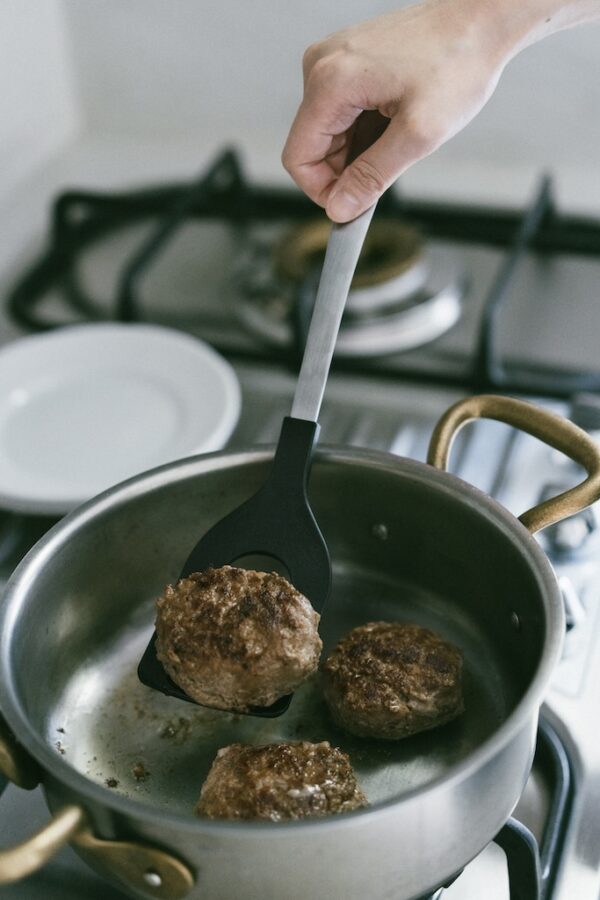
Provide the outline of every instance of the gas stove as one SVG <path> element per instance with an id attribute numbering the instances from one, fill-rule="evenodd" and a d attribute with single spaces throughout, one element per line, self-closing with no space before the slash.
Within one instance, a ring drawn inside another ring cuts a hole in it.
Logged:
<path id="1" fill-rule="evenodd" d="M 596 298 L 600 281 L 600 221 L 562 216 L 554 209 L 550 179 L 543 177 L 525 208 L 515 211 L 423 203 L 394 194 L 383 199 L 377 212 L 382 235 L 368 256 L 352 293 L 321 416 L 322 442 L 371 447 L 423 461 L 434 422 L 459 396 L 484 390 L 522 395 L 568 416 L 592 433 L 600 432 L 600 368 L 596 336 L 600 323 Z M 118 194 L 67 191 L 54 205 L 52 239 L 46 252 L 7 289 L 6 336 L 88 319 L 148 320 L 188 330 L 211 343 L 231 360 L 243 388 L 242 416 L 229 446 L 275 442 L 282 417 L 288 411 L 319 263 L 318 217 L 309 202 L 292 190 L 256 187 L 245 181 L 234 153 L 227 151 L 195 182 Z M 539 538 L 559 577 L 567 613 L 564 652 L 543 707 L 534 769 L 513 817 L 491 845 L 447 886 L 440 886 L 435 900 L 597 900 L 600 895 L 600 766 L 595 729 L 600 671 L 600 562 L 596 508 L 543 532 Z M 496 422 L 478 421 L 460 436 L 450 470 L 493 496 L 515 514 L 578 480 L 578 467 L 534 439 Z M 5 898 L 120 897 L 67 850 L 28 881 L 2 889 Z M 0 575 L 7 578 L 23 553 L 51 525 L 51 520 L 5 514 L 0 535 Z M 29 795 L 10 786 L 3 799 L 3 844 L 13 843 L 47 819 L 39 789 Z"/>
<path id="2" fill-rule="evenodd" d="M 600 220 L 559 214 L 554 205 L 551 177 L 542 175 L 522 209 L 514 210 L 421 202 L 390 191 L 380 200 L 371 231 L 380 230 L 352 290 L 333 367 L 342 372 L 374 373 L 404 382 L 475 390 L 501 389 L 507 392 L 569 399 L 575 392 L 600 390 L 600 371 L 594 330 L 600 253 Z M 84 320 L 151 321 L 195 332 L 224 353 L 240 358 L 296 365 L 318 272 L 319 243 L 324 244 L 323 218 L 303 195 L 289 189 L 255 186 L 245 180 L 236 155 L 228 149 L 200 177 L 190 182 L 117 193 L 71 190 L 63 192 L 52 205 L 48 246 L 39 259 L 7 290 L 7 313 L 19 326 L 35 331 Z M 265 252 L 273 262 L 264 267 Z"/>

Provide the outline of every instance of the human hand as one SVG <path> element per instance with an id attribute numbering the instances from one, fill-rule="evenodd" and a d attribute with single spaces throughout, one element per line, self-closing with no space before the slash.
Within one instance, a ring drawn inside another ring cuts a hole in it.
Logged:
<path id="1" fill-rule="evenodd" d="M 504 0 L 499 4 L 493 0 L 429 0 L 339 32 L 308 48 L 303 59 L 304 95 L 283 151 L 282 162 L 299 186 L 337 222 L 350 221 L 375 202 L 389 185 L 412 164 L 425 157 L 463 128 L 490 98 L 506 62 L 532 38 L 538 23 L 531 6 L 546 17 L 551 0 Z"/>

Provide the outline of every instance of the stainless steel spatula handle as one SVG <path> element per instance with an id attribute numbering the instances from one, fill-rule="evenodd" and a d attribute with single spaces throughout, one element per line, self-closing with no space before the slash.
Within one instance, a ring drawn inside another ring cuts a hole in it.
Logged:
<path id="1" fill-rule="evenodd" d="M 375 208 L 375 204 L 354 220 L 341 225 L 334 224 L 329 239 L 296 390 L 291 413 L 292 417 L 317 422 L 330 366 L 339 329 L 351 282 L 366 234 Z"/>

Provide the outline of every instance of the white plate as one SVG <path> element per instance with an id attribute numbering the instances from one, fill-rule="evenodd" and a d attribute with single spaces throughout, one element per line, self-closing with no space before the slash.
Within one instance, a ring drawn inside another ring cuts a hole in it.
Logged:
<path id="1" fill-rule="evenodd" d="M 24 338 L 0 350 L 0 507 L 29 513 L 61 514 L 116 483 L 155 466 L 180 458 L 223 448 L 236 425 L 240 410 L 240 387 L 232 367 L 205 342 L 174 330 L 150 325 L 94 324 L 67 327 L 39 336 Z"/>

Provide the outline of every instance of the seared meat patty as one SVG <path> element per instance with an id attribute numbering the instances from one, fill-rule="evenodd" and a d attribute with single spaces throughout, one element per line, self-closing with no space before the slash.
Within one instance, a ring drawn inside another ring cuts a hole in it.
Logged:
<path id="1" fill-rule="evenodd" d="M 198 815 L 216 819 L 262 819 L 276 821 L 341 813 L 367 806 L 367 801 L 358 785 L 348 757 L 343 751 L 332 747 L 328 742 L 312 743 L 278 743 L 257 747 L 235 743 L 219 750 L 202 788 L 196 811 Z"/>
<path id="2" fill-rule="evenodd" d="M 320 617 L 308 600 L 280 575 L 225 566 L 200 571 L 169 585 L 157 601 L 157 657 L 172 680 L 199 704 L 245 713 L 252 706 L 268 706 L 284 695 L 296 689 L 318 666 L 322 645 L 317 629 Z"/>
<path id="3" fill-rule="evenodd" d="M 340 640 L 321 667 L 325 698 L 336 723 L 355 735 L 375 738 L 398 739 L 444 724 L 459 715 L 464 710 L 461 683 L 463 657 L 458 649 L 428 629 L 412 624 L 374 622 L 357 627 Z"/>

